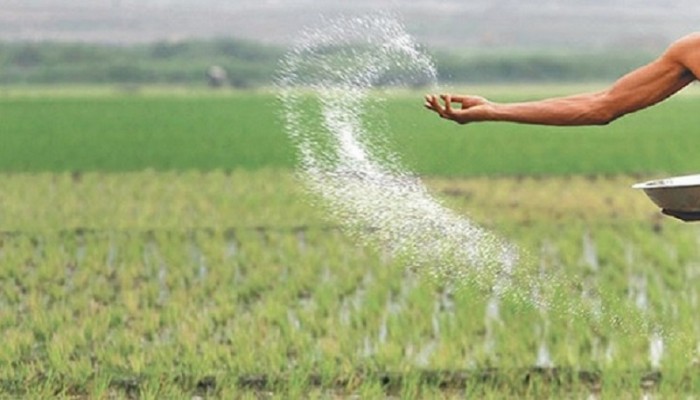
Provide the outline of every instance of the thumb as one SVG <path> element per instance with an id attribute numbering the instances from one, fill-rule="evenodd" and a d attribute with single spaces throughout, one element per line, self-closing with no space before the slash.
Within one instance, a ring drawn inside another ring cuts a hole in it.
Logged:
<path id="1" fill-rule="evenodd" d="M 443 100 L 445 104 L 445 111 L 448 115 L 453 113 L 452 106 L 452 96 L 449 94 L 444 94 L 440 96 Z"/>

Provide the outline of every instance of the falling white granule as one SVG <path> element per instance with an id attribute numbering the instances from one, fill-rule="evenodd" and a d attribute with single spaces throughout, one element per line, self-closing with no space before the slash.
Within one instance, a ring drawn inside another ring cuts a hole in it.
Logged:
<path id="1" fill-rule="evenodd" d="M 388 14 L 328 20 L 321 26 L 303 31 L 294 45 L 281 62 L 277 83 L 285 128 L 297 149 L 300 173 L 310 190 L 319 196 L 334 219 L 363 244 L 377 247 L 406 262 L 409 268 L 452 283 L 470 283 L 490 293 L 490 299 L 498 299 L 506 294 L 549 315 L 585 316 L 591 314 L 584 304 L 576 301 L 576 296 L 555 301 L 550 297 L 557 290 L 566 290 L 567 282 L 554 275 L 528 272 L 530 260 L 511 243 L 445 207 L 429 192 L 420 179 L 402 166 L 398 156 L 385 145 L 387 123 L 367 117 L 382 101 L 379 88 L 437 86 L 437 72 L 432 59 L 421 50 L 396 19 Z M 650 339 L 650 363 L 658 368 L 663 352 L 663 340 L 659 334 Z M 592 241 L 588 237 L 584 243 L 585 260 L 595 271 L 599 267 Z M 553 366 L 543 337 L 538 353 L 537 366 Z M 593 311 L 597 321 L 605 311 L 599 303 Z M 610 321 L 618 325 L 618 316 L 610 314 Z M 642 318 L 637 325 L 646 331 Z"/>
<path id="2" fill-rule="evenodd" d="M 500 292 L 510 285 L 509 278 L 518 260 L 518 253 L 514 246 L 468 219 L 449 210 L 433 197 L 419 179 L 401 166 L 398 157 L 381 144 L 382 132 L 373 131 L 363 116 L 378 103 L 378 86 L 434 86 L 437 82 L 436 68 L 430 57 L 423 53 L 397 20 L 387 15 L 332 20 L 320 27 L 302 32 L 296 44 L 282 61 L 277 83 L 286 130 L 297 147 L 301 173 L 311 190 L 321 196 L 331 213 L 355 237 L 364 243 L 390 250 L 393 255 L 407 261 L 410 267 L 442 279 L 467 280 Z"/>

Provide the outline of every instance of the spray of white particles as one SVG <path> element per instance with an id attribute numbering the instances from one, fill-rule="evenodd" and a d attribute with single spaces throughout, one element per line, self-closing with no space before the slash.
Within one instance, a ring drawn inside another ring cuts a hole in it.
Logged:
<path id="1" fill-rule="evenodd" d="M 293 47 L 282 61 L 277 81 L 282 112 L 287 132 L 297 147 L 301 174 L 311 190 L 323 199 L 330 213 L 355 237 L 364 243 L 390 250 L 391 254 L 406 261 L 410 267 L 442 279 L 459 280 L 466 279 L 497 290 L 505 290 L 518 257 L 515 247 L 466 218 L 451 211 L 434 198 L 418 178 L 402 167 L 397 156 L 382 144 L 383 131 L 376 131 L 377 122 L 370 126 L 363 116 L 381 101 L 379 87 L 406 87 L 436 85 L 436 69 L 430 57 L 423 53 L 397 20 L 387 15 L 330 20 L 318 28 L 303 31 Z"/>
<path id="2" fill-rule="evenodd" d="M 416 271 L 427 274 L 447 283 L 470 283 L 491 294 L 489 298 L 497 300 L 506 295 L 532 305 L 543 315 L 594 315 L 593 321 L 600 321 L 602 313 L 619 327 L 618 317 L 605 311 L 600 304 L 592 312 L 572 294 L 565 278 L 540 271 L 529 271 L 533 260 L 511 243 L 442 205 L 415 175 L 402 166 L 400 159 L 386 144 L 390 118 L 378 118 L 373 112 L 381 108 L 383 88 L 437 86 L 437 72 L 432 59 L 419 48 L 395 17 L 383 14 L 326 21 L 315 28 L 302 31 L 293 46 L 281 61 L 277 79 L 277 85 L 284 126 L 297 149 L 300 176 L 333 217 L 359 242 L 388 252 Z M 557 290 L 570 294 L 553 300 Z M 652 344 L 652 355 L 659 353 L 657 341 Z M 643 320 L 627 327 L 639 326 L 645 332 Z M 539 360 L 547 360 L 544 346 Z M 419 113 L 421 102 L 418 98 L 415 107 Z"/>

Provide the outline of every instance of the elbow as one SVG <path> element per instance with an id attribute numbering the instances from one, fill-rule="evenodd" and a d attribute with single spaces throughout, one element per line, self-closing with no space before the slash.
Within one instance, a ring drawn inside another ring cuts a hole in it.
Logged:
<path id="1" fill-rule="evenodd" d="M 618 119 L 621 115 L 609 112 L 599 114 L 593 122 L 593 125 L 603 126 L 608 125 Z"/>
<path id="2" fill-rule="evenodd" d="M 619 102 L 615 101 L 609 93 L 603 93 L 597 96 L 599 98 L 593 104 L 591 112 L 591 125 L 598 125 L 603 126 L 608 125 L 625 114 L 619 108 Z"/>
<path id="3" fill-rule="evenodd" d="M 581 125 L 586 125 L 603 126 L 608 125 L 617 119 L 621 116 L 607 109 L 593 109 L 588 111 L 583 118 Z"/>

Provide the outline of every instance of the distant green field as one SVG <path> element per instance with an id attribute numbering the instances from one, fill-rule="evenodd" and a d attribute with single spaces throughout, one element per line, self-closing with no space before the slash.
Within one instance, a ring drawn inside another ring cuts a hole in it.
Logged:
<path id="1" fill-rule="evenodd" d="M 399 114 L 400 110 L 408 110 L 402 118 L 395 121 L 397 152 L 404 155 L 407 164 L 422 174 L 455 176 L 474 175 L 533 175 L 567 174 L 604 175 L 650 173 L 687 173 L 700 170 L 700 161 L 695 154 L 700 146 L 700 97 L 688 96 L 672 99 L 646 111 L 624 117 L 607 126 L 597 127 L 547 127 L 500 123 L 477 124 L 462 126 L 447 124 L 410 108 L 413 103 L 405 99 L 392 103 L 390 111 Z M 542 97 L 524 95 L 495 97 L 497 100 L 518 101 Z"/>
<path id="2" fill-rule="evenodd" d="M 122 94 L 88 95 L 5 98 L 0 101 L 0 117 L 2 121 L 0 171 L 130 171 L 151 168 L 163 170 L 258 168 L 265 166 L 292 166 L 292 150 L 277 121 L 274 101 L 271 96 L 249 93 L 226 96 L 207 95 L 199 96 L 159 94 L 146 96 Z M 259 112 L 261 108 L 268 109 L 269 114 Z"/>
<path id="3" fill-rule="evenodd" d="M 98 91 L 39 93 L 7 90 L 0 98 L 0 171 L 134 171 L 149 168 L 157 170 L 212 170 L 255 169 L 263 167 L 294 168 L 294 150 L 284 131 L 277 111 L 278 105 L 273 94 L 257 92 L 232 92 L 228 93 L 160 91 L 141 93 Z M 389 130 L 376 132 L 387 137 L 408 168 L 425 175 L 464 176 L 487 175 L 663 173 L 684 173 L 700 169 L 696 154 L 700 144 L 700 97 L 690 96 L 675 98 L 646 112 L 626 117 L 608 126 L 581 128 L 554 128 L 504 124 L 487 124 L 459 126 L 444 122 L 422 109 L 420 92 L 389 96 L 381 109 L 372 111 L 372 119 L 386 121 Z M 558 93 L 567 93 L 566 89 L 554 87 L 534 96 L 516 88 L 509 94 L 493 90 L 496 100 L 519 100 Z"/>
<path id="4" fill-rule="evenodd" d="M 643 194 L 629 188 L 637 180 L 659 174 L 697 172 L 700 135 L 693 132 L 700 119 L 700 97 L 691 94 L 601 128 L 543 128 L 509 124 L 451 125 L 422 109 L 420 93 L 391 93 L 382 108 L 369 111 L 370 126 L 384 120 L 391 129 L 381 132 L 409 168 L 425 175 L 425 184 L 443 205 L 517 244 L 531 262 L 520 266 L 517 277 L 558 277 L 541 286 L 543 296 L 566 296 L 567 307 L 536 308 L 532 303 L 496 296 L 471 282 L 434 281 L 425 274 L 410 271 L 386 249 L 358 244 L 306 191 L 295 173 L 294 149 L 281 127 L 274 94 L 259 92 L 212 92 L 165 89 L 125 92 L 96 88 L 57 90 L 23 88 L 0 91 L 0 398 L 386 398 L 638 398 L 655 395 L 672 398 L 699 393 L 698 362 L 700 263 L 698 224 L 685 224 L 662 216 Z M 478 88 L 503 101 L 575 92 L 582 88 L 521 88 Z"/>

